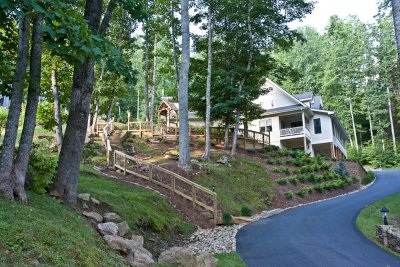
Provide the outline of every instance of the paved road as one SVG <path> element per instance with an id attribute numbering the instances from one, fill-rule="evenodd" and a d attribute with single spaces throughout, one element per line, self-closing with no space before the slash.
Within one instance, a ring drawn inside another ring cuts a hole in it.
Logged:
<path id="1" fill-rule="evenodd" d="M 388 266 L 392 267 L 400 266 L 400 259 L 383 250 L 367 239 L 356 229 L 355 222 L 358 212 L 364 207 L 383 198 L 400 192 L 400 171 L 383 171 L 377 173 L 377 180 L 374 185 L 363 191 L 343 197 L 293 209 L 248 225 L 240 230 L 237 236 L 237 249 L 239 253 L 249 267 L 276 266 L 332 266 L 336 267 L 355 266 Z"/>

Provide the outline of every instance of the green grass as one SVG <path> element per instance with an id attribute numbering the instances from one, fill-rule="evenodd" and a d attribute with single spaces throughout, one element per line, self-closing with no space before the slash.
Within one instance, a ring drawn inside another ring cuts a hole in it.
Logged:
<path id="1" fill-rule="evenodd" d="M 275 196 L 271 182 L 262 164 L 256 160 L 246 156 L 237 155 L 234 159 L 229 158 L 230 167 L 226 165 L 219 165 L 214 163 L 224 154 L 216 154 L 212 156 L 212 162 L 208 163 L 202 163 L 207 173 L 201 173 L 195 176 L 195 182 L 196 182 L 208 188 L 215 184 L 219 203 L 224 210 L 234 215 L 240 215 L 242 207 L 246 206 L 252 209 L 256 213 L 266 209 L 275 201 Z"/>
<path id="2" fill-rule="evenodd" d="M 232 253 L 226 253 L 214 254 L 214 255 L 218 260 L 218 262 L 217 267 L 246 267 L 246 265 L 241 258 L 238 253 L 234 252 L 230 252 Z"/>
<path id="3" fill-rule="evenodd" d="M 93 170 L 88 166 L 82 166 L 83 171 L 80 176 L 78 191 L 90 193 L 94 197 L 106 203 L 111 207 L 113 211 L 121 215 L 126 220 L 133 230 L 144 229 L 162 234 L 166 238 L 172 234 L 190 234 L 195 230 L 194 226 L 185 221 L 182 217 L 170 204 L 167 199 L 152 191 L 136 186 L 131 186 L 120 182 L 107 179 Z"/>
<path id="4" fill-rule="evenodd" d="M 389 197 L 376 202 L 371 205 L 364 208 L 359 214 L 356 220 L 356 224 L 358 228 L 366 237 L 386 250 L 400 257 L 400 254 L 392 251 L 383 246 L 377 242 L 375 231 L 376 233 L 375 225 L 379 224 L 383 224 L 383 219 L 380 210 L 384 205 L 389 209 L 388 218 L 389 224 L 391 224 L 391 220 L 395 219 L 398 220 L 400 219 L 400 211 L 398 208 L 398 204 L 400 201 L 400 194 L 396 194 Z"/>
<path id="5" fill-rule="evenodd" d="M 105 243 L 101 238 L 84 219 L 73 210 L 65 207 L 54 200 L 47 196 L 28 192 L 29 204 L 22 204 L 18 202 L 12 202 L 4 200 L 0 200 L 0 261 L 2 266 L 33 266 L 37 261 L 43 266 L 124 266 L 124 261 L 122 257 L 116 254 L 107 248 Z"/>

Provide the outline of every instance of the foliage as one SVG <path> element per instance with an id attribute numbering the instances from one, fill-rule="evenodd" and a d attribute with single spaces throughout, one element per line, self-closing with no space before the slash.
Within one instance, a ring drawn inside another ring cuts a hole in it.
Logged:
<path id="1" fill-rule="evenodd" d="M 87 164 L 92 162 L 92 158 L 96 156 L 101 156 L 102 154 L 103 148 L 100 144 L 94 143 L 86 143 L 83 148 L 82 155 L 81 159 L 84 164 Z"/>
<path id="2" fill-rule="evenodd" d="M 105 243 L 95 230 L 80 216 L 73 210 L 64 206 L 57 201 L 47 196 L 34 193 L 28 191 L 29 204 L 24 204 L 17 202 L 12 202 L 0 199 L 0 262 L 6 266 L 31 266 L 39 262 L 39 266 L 126 266 L 125 261 L 120 255 L 109 249 Z"/>
<path id="3" fill-rule="evenodd" d="M 58 156 L 50 153 L 49 146 L 50 142 L 45 139 L 42 139 L 35 143 L 33 143 L 29 162 L 28 171 L 28 176 L 31 181 L 30 185 L 34 191 L 41 194 L 45 193 L 47 188 L 53 184 L 54 180 L 54 176 L 56 172 L 57 162 Z"/>
<path id="4" fill-rule="evenodd" d="M 299 190 L 296 194 L 302 198 L 304 198 L 309 191 L 309 190 L 308 188 L 304 188 L 300 190 Z"/>
<path id="5" fill-rule="evenodd" d="M 293 192 L 291 191 L 287 191 L 289 192 L 285 192 L 284 194 L 286 198 L 287 200 L 288 198 L 288 200 L 293 198 Z"/>
<path id="6" fill-rule="evenodd" d="M 56 122 L 54 118 L 54 104 L 47 101 L 43 101 L 39 103 L 37 111 L 37 121 L 38 125 L 42 126 L 45 130 L 51 131 L 56 126 Z M 62 121 L 66 121 L 67 116 L 64 110 L 61 110 L 62 116 Z"/>
<path id="7" fill-rule="evenodd" d="M 349 173 L 347 169 L 344 161 L 339 161 L 339 162 L 336 167 L 335 169 L 335 173 L 340 174 L 338 175 L 349 176 Z"/>
<path id="8" fill-rule="evenodd" d="M 223 224 L 226 225 L 231 225 L 233 223 L 233 219 L 231 214 L 228 212 L 224 212 L 222 218 Z"/>
<path id="9" fill-rule="evenodd" d="M 364 178 L 362 180 L 362 184 L 365 185 L 366 185 L 370 183 L 375 179 L 375 175 L 372 171 L 368 171 Z"/>
<path id="10" fill-rule="evenodd" d="M 217 267 L 245 267 L 246 265 L 241 258 L 238 253 L 234 252 L 229 252 L 231 253 L 222 253 L 214 254 L 214 255 L 218 260 L 218 262 Z"/>
<path id="11" fill-rule="evenodd" d="M 380 144 L 374 144 L 374 145 L 370 142 L 366 143 L 358 152 L 354 149 L 349 148 L 349 159 L 358 161 L 362 164 L 367 165 L 371 165 L 376 168 L 379 167 L 388 168 L 398 166 L 400 162 L 400 159 L 393 150 L 391 142 L 387 141 Z"/>
<path id="12" fill-rule="evenodd" d="M 247 206 L 243 206 L 241 209 L 241 215 L 246 217 L 250 217 L 252 214 L 252 210 L 251 208 Z"/>
<path id="13" fill-rule="evenodd" d="M 3 129 L 5 129 L 8 113 L 8 109 L 1 107 L 0 108 L 0 138 L 2 135 Z"/>
<path id="14" fill-rule="evenodd" d="M 287 183 L 287 179 L 283 178 L 281 178 L 275 181 L 280 185 L 286 185 Z"/>

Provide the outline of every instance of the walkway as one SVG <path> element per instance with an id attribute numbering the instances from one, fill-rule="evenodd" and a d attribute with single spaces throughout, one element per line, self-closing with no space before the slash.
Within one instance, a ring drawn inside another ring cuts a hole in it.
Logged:
<path id="1" fill-rule="evenodd" d="M 363 207 L 393 194 L 400 192 L 400 171 L 377 172 L 377 180 L 374 185 L 363 191 L 343 197 L 293 209 L 272 217 L 263 219 L 248 225 L 240 230 L 237 236 L 237 250 L 248 266 L 308 266 L 365 266 L 400 266 L 400 259 L 385 251 L 364 237 L 358 230 L 355 225 L 356 216 Z"/>

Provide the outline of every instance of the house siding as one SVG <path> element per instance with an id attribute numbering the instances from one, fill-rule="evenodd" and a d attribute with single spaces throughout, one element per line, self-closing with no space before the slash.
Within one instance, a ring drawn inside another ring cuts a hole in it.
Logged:
<path id="1" fill-rule="evenodd" d="M 327 114 L 317 114 L 315 113 L 310 124 L 311 128 L 310 129 L 312 141 L 313 144 L 326 143 L 333 142 L 333 136 L 332 121 L 329 115 Z M 315 119 L 317 119 L 318 117 L 321 121 L 321 133 L 319 134 L 315 134 L 314 118 Z"/>

